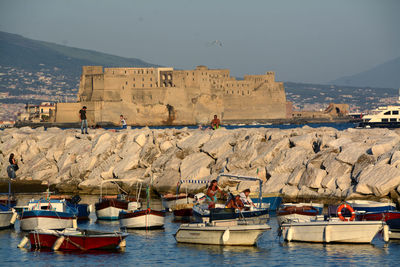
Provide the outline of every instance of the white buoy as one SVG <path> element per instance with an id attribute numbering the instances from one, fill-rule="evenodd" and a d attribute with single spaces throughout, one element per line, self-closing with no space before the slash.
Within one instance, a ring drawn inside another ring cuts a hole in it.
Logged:
<path id="1" fill-rule="evenodd" d="M 325 230 L 324 233 L 324 240 L 326 243 L 330 243 L 331 241 L 331 227 L 328 225 L 327 225 L 324 230 Z"/>
<path id="2" fill-rule="evenodd" d="M 27 236 L 24 236 L 24 237 L 18 245 L 17 247 L 20 248 L 24 248 L 27 243 L 28 243 L 29 239 Z"/>
<path id="3" fill-rule="evenodd" d="M 389 240 L 389 227 L 388 225 L 384 225 L 383 230 L 383 240 L 386 242 L 390 241 Z"/>
<path id="4" fill-rule="evenodd" d="M 226 229 L 223 234 L 222 236 L 222 240 L 224 244 L 225 243 L 229 240 L 230 236 L 230 230 L 228 229 Z"/>
<path id="5" fill-rule="evenodd" d="M 293 228 L 291 227 L 289 227 L 286 233 L 286 239 L 289 243 L 292 239 L 293 237 Z"/>
<path id="6" fill-rule="evenodd" d="M 60 247 L 65 239 L 65 237 L 64 236 L 60 236 L 55 242 L 53 245 L 52 249 L 55 251 L 57 251 Z"/>
<path id="7" fill-rule="evenodd" d="M 73 228 L 76 229 L 77 227 L 77 219 L 73 219 Z"/>
<path id="8" fill-rule="evenodd" d="M 12 226 L 15 222 L 18 216 L 19 215 L 15 212 L 13 212 L 12 219 L 11 217 L 10 224 L 12 224 Z"/>
<path id="9" fill-rule="evenodd" d="M 124 239 L 119 243 L 119 247 L 126 247 L 126 240 Z"/>

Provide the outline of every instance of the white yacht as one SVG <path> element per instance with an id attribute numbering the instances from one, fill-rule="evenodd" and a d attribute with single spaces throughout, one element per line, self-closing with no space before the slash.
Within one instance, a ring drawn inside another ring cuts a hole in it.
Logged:
<path id="1" fill-rule="evenodd" d="M 399 128 L 400 126 L 400 105 L 394 105 L 392 106 L 380 107 L 372 111 L 372 114 L 366 115 L 362 117 L 362 122 L 359 123 L 359 127 L 368 128 L 376 127 L 381 128 Z"/>

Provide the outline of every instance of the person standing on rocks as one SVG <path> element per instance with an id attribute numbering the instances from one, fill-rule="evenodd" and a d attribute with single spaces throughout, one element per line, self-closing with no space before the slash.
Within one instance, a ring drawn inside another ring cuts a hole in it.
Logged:
<path id="1" fill-rule="evenodd" d="M 10 165 L 7 167 L 7 171 L 9 178 L 14 179 L 16 178 L 16 172 L 19 168 L 16 160 L 15 157 L 14 153 L 11 153 L 9 157 L 9 161 Z"/>
<path id="2" fill-rule="evenodd" d="M 219 128 L 220 126 L 220 121 L 217 117 L 217 115 L 214 115 L 214 118 L 211 122 L 211 126 L 213 130 L 215 130 Z"/>
<path id="3" fill-rule="evenodd" d="M 84 134 L 84 127 L 85 129 L 85 134 L 88 134 L 88 126 L 86 112 L 87 107 L 85 106 L 83 106 L 81 110 L 80 109 L 79 113 L 81 124 L 81 134 Z"/>
<path id="4" fill-rule="evenodd" d="M 125 119 L 123 115 L 120 115 L 120 121 L 122 125 L 122 129 L 127 129 L 127 124 Z"/>

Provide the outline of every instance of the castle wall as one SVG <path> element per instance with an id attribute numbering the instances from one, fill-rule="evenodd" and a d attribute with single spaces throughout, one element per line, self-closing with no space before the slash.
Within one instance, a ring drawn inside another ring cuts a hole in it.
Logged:
<path id="1" fill-rule="evenodd" d="M 98 122 L 108 122 L 119 123 L 119 117 L 122 113 L 127 118 L 127 123 L 133 125 L 188 124 L 209 123 L 215 113 L 225 120 L 235 120 L 281 118 L 286 118 L 286 99 L 283 84 L 275 82 L 275 72 L 268 72 L 263 75 L 246 75 L 243 80 L 237 80 L 231 76 L 228 69 L 209 69 L 205 66 L 199 66 L 192 70 L 174 70 L 170 68 L 104 68 L 97 66 L 88 66 L 83 68 L 78 97 L 79 101 L 86 104 L 93 123 Z M 67 108 L 61 107 L 68 113 Z"/>

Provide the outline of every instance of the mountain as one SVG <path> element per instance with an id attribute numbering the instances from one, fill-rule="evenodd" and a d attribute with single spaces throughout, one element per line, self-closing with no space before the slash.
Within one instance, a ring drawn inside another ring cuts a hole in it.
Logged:
<path id="1" fill-rule="evenodd" d="M 89 50 L 76 48 L 25 38 L 19 35 L 3 32 L 0 31 L 0 103 L 34 103 L 36 104 L 45 101 L 57 102 L 58 101 L 75 101 L 77 95 L 82 66 L 87 65 L 100 65 L 106 67 L 158 67 L 158 65 L 148 63 L 136 58 L 126 58 Z"/>
<path id="2" fill-rule="evenodd" d="M 21 36 L 0 31 L 0 65 L 5 66 L 10 66 L 22 68 L 28 71 L 37 71 L 40 67 L 44 65 L 51 68 L 55 67 L 63 70 L 64 73 L 69 73 L 80 76 L 82 65 L 101 65 L 107 67 L 153 67 L 158 66 L 135 58 L 126 58 L 89 50 L 70 47 L 47 42 L 29 39 Z"/>
<path id="3" fill-rule="evenodd" d="M 351 76 L 347 76 L 331 81 L 330 83 L 339 85 L 354 86 L 367 86 L 371 87 L 394 88 L 400 88 L 400 57 L 394 59 L 377 66 L 371 69 Z"/>

